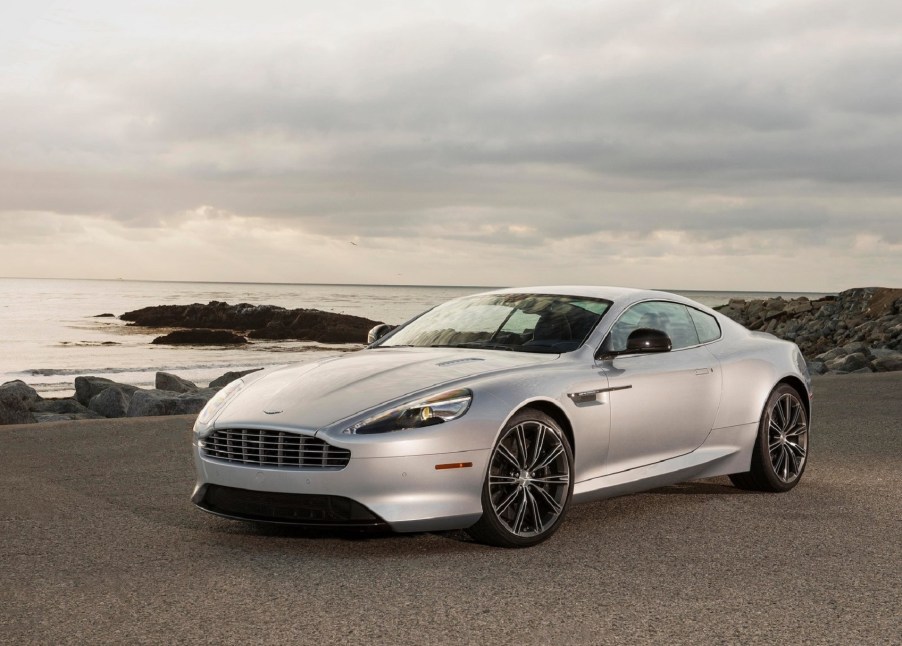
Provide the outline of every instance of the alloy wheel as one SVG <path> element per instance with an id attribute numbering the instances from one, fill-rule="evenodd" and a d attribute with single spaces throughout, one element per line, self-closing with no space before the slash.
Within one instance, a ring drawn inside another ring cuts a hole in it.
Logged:
<path id="1" fill-rule="evenodd" d="M 488 478 L 488 491 L 494 515 L 507 530 L 518 537 L 527 538 L 539 536 L 551 528 L 565 509 L 569 493 L 571 475 L 567 454 L 562 439 L 554 429 L 540 421 L 524 421 L 509 428 L 497 444 L 492 455 Z"/>
<path id="2" fill-rule="evenodd" d="M 802 471 L 807 456 L 808 438 L 808 427 L 804 408 L 798 398 L 788 393 L 784 393 L 777 399 L 770 412 L 768 427 L 768 451 L 774 474 L 784 483 L 789 483 L 798 478 Z"/>

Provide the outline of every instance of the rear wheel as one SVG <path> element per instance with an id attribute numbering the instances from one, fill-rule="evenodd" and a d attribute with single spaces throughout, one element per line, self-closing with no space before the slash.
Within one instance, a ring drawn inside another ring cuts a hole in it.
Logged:
<path id="1" fill-rule="evenodd" d="M 537 410 L 525 409 L 513 417 L 502 432 L 492 452 L 488 472 L 483 486 L 482 499 L 483 514 L 479 521 L 467 530 L 472 537 L 483 543 L 505 547 L 525 547 L 537 544 L 549 538 L 558 528 L 563 520 L 572 495 L 573 485 L 572 471 L 573 457 L 569 441 L 559 426 L 552 418 Z"/>
<path id="2" fill-rule="evenodd" d="M 783 492 L 792 489 L 799 481 L 807 464 L 808 444 L 808 424 L 806 408 L 798 392 L 788 384 L 780 384 L 772 392 L 765 407 L 760 424 L 752 459 L 750 471 L 729 476 L 734 485 L 743 489 L 774 492 Z"/>

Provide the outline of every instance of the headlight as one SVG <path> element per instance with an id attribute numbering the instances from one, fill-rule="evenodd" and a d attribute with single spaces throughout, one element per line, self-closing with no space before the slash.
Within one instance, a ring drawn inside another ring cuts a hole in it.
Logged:
<path id="1" fill-rule="evenodd" d="M 202 434 L 209 429 L 209 427 L 228 402 L 242 390 L 245 386 L 245 382 L 240 378 L 231 382 L 224 387 L 211 398 L 200 412 L 194 426 L 194 432 L 196 436 Z"/>
<path id="2" fill-rule="evenodd" d="M 438 425 L 459 418 L 466 413 L 472 400 L 472 391 L 463 389 L 449 392 L 402 405 L 380 414 L 366 419 L 344 430 L 345 434 L 375 434 Z"/>

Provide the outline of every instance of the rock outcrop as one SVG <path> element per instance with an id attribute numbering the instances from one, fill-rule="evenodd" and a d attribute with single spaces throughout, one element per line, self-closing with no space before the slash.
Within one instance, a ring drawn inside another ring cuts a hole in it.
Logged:
<path id="1" fill-rule="evenodd" d="M 43 398 L 32 388 L 19 380 L 0 384 L 0 425 L 70 420 L 189 414 L 197 414 L 215 393 L 232 380 L 261 369 L 257 368 L 238 372 L 230 371 L 213 380 L 208 387 L 202 388 L 190 381 L 173 374 L 164 372 L 156 372 L 154 389 L 144 389 L 95 376 L 80 376 L 75 379 L 76 396 L 69 398 Z"/>
<path id="2" fill-rule="evenodd" d="M 813 300 L 804 297 L 788 300 L 781 298 L 753 300 L 732 299 L 727 305 L 717 308 L 720 312 L 750 329 L 769 333 L 797 344 L 809 363 L 809 370 L 816 374 L 886 371 L 902 369 L 902 289 L 876 288 L 854 288 L 836 295 Z"/>
<path id="3" fill-rule="evenodd" d="M 271 305 L 253 305 L 245 303 L 234 305 L 212 300 L 209 304 L 171 305 L 152 306 L 124 313 L 120 318 L 137 326 L 218 330 L 229 330 L 243 334 L 252 339 L 316 341 L 323 343 L 366 343 L 368 330 L 381 322 L 357 316 L 327 312 L 313 309 L 288 309 Z"/>

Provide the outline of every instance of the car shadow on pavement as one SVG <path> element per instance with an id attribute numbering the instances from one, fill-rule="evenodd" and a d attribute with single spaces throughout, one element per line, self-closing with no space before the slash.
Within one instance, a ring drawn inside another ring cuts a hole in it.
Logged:
<path id="1" fill-rule="evenodd" d="M 714 479 L 710 479 L 686 482 L 660 487 L 643 492 L 641 494 L 669 494 L 692 495 L 745 495 L 759 493 L 752 491 L 744 490 L 735 486 L 726 478 L 718 478 Z"/>

